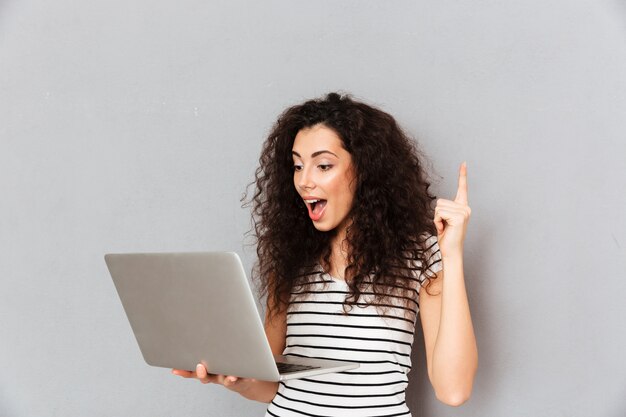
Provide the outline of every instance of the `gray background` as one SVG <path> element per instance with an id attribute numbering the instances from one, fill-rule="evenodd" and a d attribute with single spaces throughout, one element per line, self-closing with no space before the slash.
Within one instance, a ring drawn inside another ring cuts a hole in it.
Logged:
<path id="1" fill-rule="evenodd" d="M 431 156 L 435 192 L 442 198 L 455 197 L 458 165 L 467 159 L 472 215 L 466 243 L 466 278 L 481 360 L 472 398 L 459 409 L 438 404 L 427 381 L 421 335 L 417 337 L 409 399 L 415 417 L 622 416 L 626 413 L 626 274 L 626 156 L 626 6 L 618 1 L 314 1 L 53 1 L 0 0 L 0 416 L 261 416 L 265 407 L 217 387 L 183 380 L 143 363 L 104 263 L 105 251 L 235 250 L 242 254 L 248 269 L 255 258 L 252 247 L 244 248 L 250 213 L 238 202 L 256 167 L 260 145 L 278 113 L 289 105 L 339 88 L 391 112 Z"/>

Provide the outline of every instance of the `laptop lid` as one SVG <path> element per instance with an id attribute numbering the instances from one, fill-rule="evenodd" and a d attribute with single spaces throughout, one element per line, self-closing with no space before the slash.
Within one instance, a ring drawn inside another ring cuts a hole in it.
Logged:
<path id="1" fill-rule="evenodd" d="M 185 253 L 148 253 L 106 254 L 105 260 L 144 359 L 149 365 L 170 368 L 193 370 L 198 363 L 203 363 L 210 373 L 232 375 L 274 381 L 357 368 L 359 364 L 347 362 L 311 360 L 282 357 L 286 362 L 298 362 L 312 368 L 279 375 L 240 257 L 235 252 L 189 252 Z"/>

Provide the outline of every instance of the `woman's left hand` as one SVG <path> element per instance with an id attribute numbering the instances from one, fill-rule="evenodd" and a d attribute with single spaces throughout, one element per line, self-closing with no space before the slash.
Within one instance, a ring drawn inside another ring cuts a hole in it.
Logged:
<path id="1" fill-rule="evenodd" d="M 438 235 L 438 242 L 442 257 L 457 254 L 462 255 L 463 251 L 463 244 L 465 237 L 467 225 L 471 214 L 471 210 L 468 204 L 467 173 L 466 163 L 462 162 L 459 171 L 458 190 L 454 201 L 443 199 L 438 199 L 435 211 L 434 222 L 436 226 Z"/>

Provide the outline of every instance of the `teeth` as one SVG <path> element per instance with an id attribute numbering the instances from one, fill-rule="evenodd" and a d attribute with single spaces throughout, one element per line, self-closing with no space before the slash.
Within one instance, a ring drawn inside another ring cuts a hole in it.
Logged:
<path id="1" fill-rule="evenodd" d="M 315 203 L 316 203 L 321 200 L 304 200 L 305 202 L 310 204 Z"/>

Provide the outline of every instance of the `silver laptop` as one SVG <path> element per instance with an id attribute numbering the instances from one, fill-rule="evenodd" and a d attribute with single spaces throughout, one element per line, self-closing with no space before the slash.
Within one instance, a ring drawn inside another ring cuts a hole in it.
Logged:
<path id="1" fill-rule="evenodd" d="M 194 371 L 198 363 L 203 363 L 210 373 L 276 381 L 359 368 L 357 363 L 272 355 L 245 271 L 237 254 L 232 252 L 197 252 L 193 253 L 157 253 L 105 254 L 105 260 L 145 361 L 153 366 Z"/>

